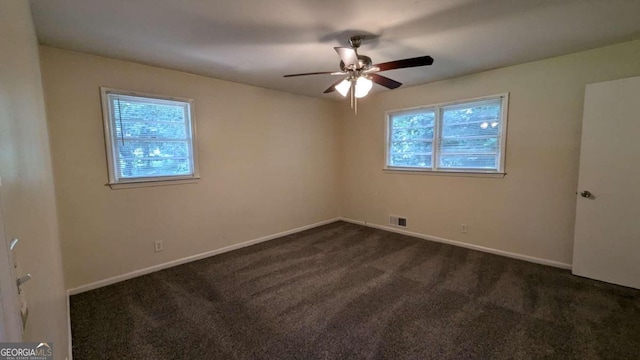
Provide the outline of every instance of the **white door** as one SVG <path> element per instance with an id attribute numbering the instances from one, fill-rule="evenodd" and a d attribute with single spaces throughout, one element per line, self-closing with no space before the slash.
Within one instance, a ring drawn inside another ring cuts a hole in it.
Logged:
<path id="1" fill-rule="evenodd" d="M 12 259 L 8 240 L 5 235 L 2 213 L 2 200 L 1 196 L 2 192 L 1 178 L 0 181 L 0 342 L 18 342 L 22 340 L 22 321 L 20 313 L 20 303 Z"/>
<path id="2" fill-rule="evenodd" d="M 635 288 L 640 288 L 640 77 L 619 80 L 593 84 L 586 86 L 582 136 L 574 245 L 573 273 L 577 275 Z"/>

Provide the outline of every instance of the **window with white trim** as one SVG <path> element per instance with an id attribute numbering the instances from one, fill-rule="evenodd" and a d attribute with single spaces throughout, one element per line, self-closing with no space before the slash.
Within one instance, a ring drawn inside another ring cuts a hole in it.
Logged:
<path id="1" fill-rule="evenodd" d="M 507 119 L 508 93 L 501 95 L 443 104 L 387 112 L 387 132 L 386 169 L 394 170 L 483 173 L 504 173 L 504 162 Z"/>
<path id="2" fill-rule="evenodd" d="M 125 184 L 152 185 L 169 181 L 184 180 L 193 180 L 198 178 L 195 135 L 195 125 L 192 107 L 194 102 L 190 99 L 185 99 L 138 93 L 113 89 L 101 88 L 105 135 L 109 172 L 109 181 L 110 185 Z"/>

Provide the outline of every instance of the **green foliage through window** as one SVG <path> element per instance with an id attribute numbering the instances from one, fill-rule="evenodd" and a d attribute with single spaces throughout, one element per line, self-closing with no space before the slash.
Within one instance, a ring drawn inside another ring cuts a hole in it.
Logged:
<path id="1" fill-rule="evenodd" d="M 194 167 L 192 129 L 190 102 L 132 95 L 113 92 L 108 92 L 106 96 L 109 109 L 109 124 L 111 131 L 111 146 L 113 161 L 113 168 L 116 180 L 130 180 L 151 178 L 155 179 L 162 178 L 193 176 L 195 171 Z"/>
<path id="2" fill-rule="evenodd" d="M 452 105 L 437 106 L 413 110 L 393 112 L 388 115 L 389 127 L 388 152 L 387 165 L 392 168 L 423 168 L 434 170 L 501 171 L 501 142 L 503 138 L 503 96 L 484 100 Z"/>

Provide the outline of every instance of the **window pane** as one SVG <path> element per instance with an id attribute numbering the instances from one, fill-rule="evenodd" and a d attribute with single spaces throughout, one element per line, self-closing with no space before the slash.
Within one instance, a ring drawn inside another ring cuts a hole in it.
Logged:
<path id="1" fill-rule="evenodd" d="M 441 143 L 441 154 L 445 155 L 446 154 L 458 153 L 475 154 L 484 153 L 497 154 L 499 146 L 499 138 L 495 137 L 488 138 L 476 139 L 478 138 L 466 139 L 462 138 L 456 139 L 443 139 Z"/>
<path id="2" fill-rule="evenodd" d="M 186 103 L 174 101 L 114 94 L 109 94 L 112 105 L 114 120 L 128 120 L 151 121 L 185 122 L 185 109 L 187 105 Z"/>
<path id="3" fill-rule="evenodd" d="M 135 141 L 125 140 L 123 145 L 122 141 L 117 141 L 117 149 L 119 157 L 118 170 L 118 174 L 120 178 L 153 177 L 187 175 L 193 175 L 189 151 L 189 143 L 185 141 L 173 142 L 155 142 Z"/>
<path id="4" fill-rule="evenodd" d="M 189 145 L 187 141 L 158 142 L 152 141 L 134 141 L 125 139 L 124 142 L 118 140 L 116 144 L 118 151 L 119 157 L 126 158 L 159 158 L 182 157 L 189 157 Z"/>
<path id="5" fill-rule="evenodd" d="M 500 130 L 499 121 L 495 121 L 491 123 L 485 121 L 474 123 L 474 122 L 454 124 L 450 124 L 443 120 L 442 137 L 445 138 L 458 138 L 484 136 L 498 136 Z M 490 124 L 496 125 L 494 127 Z"/>
<path id="6" fill-rule="evenodd" d="M 501 102 L 469 104 L 467 107 L 458 105 L 456 107 L 444 108 L 442 116 L 442 138 L 456 137 L 483 136 L 496 136 L 500 133 L 501 111 Z"/>
<path id="7" fill-rule="evenodd" d="M 392 133 L 391 138 L 392 141 L 413 140 L 422 139 L 433 139 L 434 131 L 434 127 L 417 127 L 419 128 L 399 129 L 392 129 Z"/>
<path id="8" fill-rule="evenodd" d="M 115 134 L 118 139 L 121 139 L 123 135 L 122 129 L 124 129 L 124 135 L 125 139 L 130 138 L 139 138 L 152 139 L 156 138 L 165 139 L 187 139 L 191 134 L 187 135 L 187 129 L 184 123 L 174 122 L 156 122 L 132 121 L 116 121 L 115 126 L 116 131 Z"/>
<path id="9" fill-rule="evenodd" d="M 396 114 L 391 116 L 390 121 L 390 136 L 388 165 L 400 167 L 432 167 L 432 158 L 435 118 L 435 113 L 433 109 L 423 109 L 419 110 L 413 110 L 403 114 Z"/>
<path id="10" fill-rule="evenodd" d="M 441 155 L 439 161 L 439 168 L 445 168 L 454 169 L 458 168 L 463 169 L 488 169 L 486 170 L 496 169 L 498 164 L 497 155 Z"/>
<path id="11" fill-rule="evenodd" d="M 432 168 L 432 159 L 431 154 L 418 155 L 408 154 L 392 154 L 389 160 L 390 166 L 405 167 L 423 167 Z"/>
<path id="12" fill-rule="evenodd" d="M 435 114 L 433 110 L 429 109 L 422 112 L 403 115 L 393 115 L 391 120 L 392 124 L 392 129 L 408 128 L 419 127 L 433 127 L 434 125 Z"/>
<path id="13" fill-rule="evenodd" d="M 432 152 L 432 141 L 402 141 L 400 142 L 392 142 L 390 150 L 391 154 L 404 154 L 408 155 L 412 154 L 421 153 L 423 154 Z"/>
<path id="14" fill-rule="evenodd" d="M 171 158 L 139 158 L 141 159 L 131 158 L 126 159 L 121 158 L 118 165 L 121 178 L 152 177 L 188 175 L 192 174 L 190 163 L 189 159 Z"/>
<path id="15" fill-rule="evenodd" d="M 442 112 L 442 136 L 439 144 L 438 167 L 446 169 L 469 169 L 492 170 L 498 170 L 501 127 L 501 110 L 502 102 L 500 98 L 495 100 L 483 101 L 464 104 L 459 104 L 443 107 Z"/>

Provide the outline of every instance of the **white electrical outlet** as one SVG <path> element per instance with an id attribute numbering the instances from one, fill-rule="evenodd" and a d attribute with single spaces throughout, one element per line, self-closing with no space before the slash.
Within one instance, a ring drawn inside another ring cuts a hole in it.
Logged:
<path id="1" fill-rule="evenodd" d="M 466 224 L 461 224 L 460 228 L 460 232 L 464 234 L 468 233 L 468 225 Z"/>
<path id="2" fill-rule="evenodd" d="M 164 250 L 163 244 L 164 243 L 160 240 L 154 242 L 154 246 L 155 252 L 160 252 Z"/>

